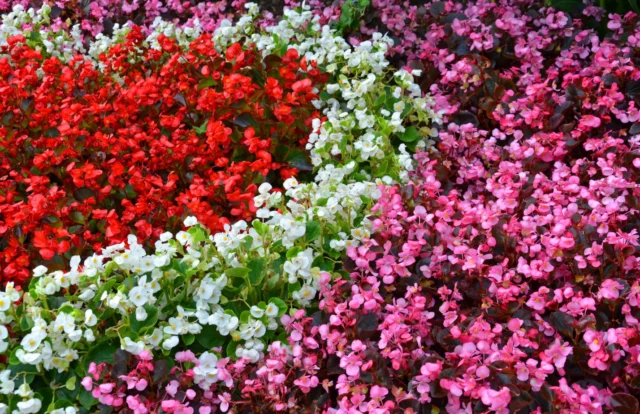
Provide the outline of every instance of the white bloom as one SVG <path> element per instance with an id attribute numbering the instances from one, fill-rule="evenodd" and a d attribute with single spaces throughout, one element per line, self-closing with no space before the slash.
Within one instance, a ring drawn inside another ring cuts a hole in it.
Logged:
<path id="1" fill-rule="evenodd" d="M 38 413 L 42 406 L 41 401 L 35 398 L 30 399 L 25 401 L 17 402 L 17 406 L 20 412 L 25 414 L 34 413 Z"/>
<path id="2" fill-rule="evenodd" d="M 32 333 L 25 335 L 21 342 L 21 345 L 26 352 L 33 352 L 39 347 L 42 340 L 42 336 Z"/>
<path id="3" fill-rule="evenodd" d="M 274 303 L 270 302 L 267 306 L 265 312 L 266 315 L 271 318 L 277 316 L 279 311 L 279 309 Z"/>
<path id="4" fill-rule="evenodd" d="M 91 309 L 88 309 L 85 313 L 85 325 L 91 327 L 96 325 L 97 321 L 98 321 L 96 316 Z"/>
<path id="5" fill-rule="evenodd" d="M 160 328 L 156 328 L 151 335 L 144 338 L 147 343 L 148 344 L 154 347 L 158 346 L 160 343 L 162 339 L 162 332 Z"/>
<path id="6" fill-rule="evenodd" d="M 260 318 L 264 315 L 265 311 L 262 309 L 256 306 L 252 306 L 250 310 L 251 315 L 255 318 Z"/>
<path id="7" fill-rule="evenodd" d="M 5 370 L 0 372 L 0 393 L 5 394 L 12 394 L 15 388 L 15 384 L 14 381 L 10 379 L 11 374 L 11 370 Z"/>
<path id="8" fill-rule="evenodd" d="M 23 382 L 18 388 L 16 392 L 17 395 L 23 398 L 28 398 L 32 396 L 34 394 L 29 385 L 25 382 Z"/>
<path id="9" fill-rule="evenodd" d="M 194 226 L 198 224 L 198 222 L 197 218 L 193 216 L 188 216 L 184 221 L 185 228 L 186 227 L 190 227 Z"/>
<path id="10" fill-rule="evenodd" d="M 0 292 L 0 312 L 4 312 L 7 311 L 10 307 L 12 302 L 8 296 L 8 295 L 2 292 Z"/>
<path id="11" fill-rule="evenodd" d="M 41 265 L 38 265 L 33 271 L 33 275 L 34 277 L 38 277 L 42 276 L 48 272 L 48 270 L 45 266 Z"/>
<path id="12" fill-rule="evenodd" d="M 129 299 L 135 306 L 140 307 L 144 306 L 145 304 L 149 303 L 149 299 L 152 294 L 146 288 L 139 286 L 135 286 L 129 293 Z"/>
<path id="13" fill-rule="evenodd" d="M 162 343 L 162 347 L 167 350 L 169 350 L 173 348 L 178 344 L 179 340 L 178 336 L 171 336 Z"/>
<path id="14" fill-rule="evenodd" d="M 144 349 L 144 342 L 140 341 L 135 342 L 128 337 L 124 337 L 124 345 L 122 349 L 135 355 L 139 355 Z M 176 344 L 177 342 L 177 336 L 176 338 Z M 175 346 L 174 344 L 172 347 Z"/>
<path id="15" fill-rule="evenodd" d="M 192 236 L 188 233 L 184 231 L 181 231 L 177 233 L 176 238 L 180 243 L 181 245 L 190 244 L 192 243 Z"/>

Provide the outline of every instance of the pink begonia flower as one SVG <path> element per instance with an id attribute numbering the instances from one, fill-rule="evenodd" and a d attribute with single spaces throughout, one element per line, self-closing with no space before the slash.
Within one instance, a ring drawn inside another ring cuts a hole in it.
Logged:
<path id="1" fill-rule="evenodd" d="M 377 385 L 375 385 L 370 389 L 370 394 L 371 398 L 377 400 L 381 400 L 385 398 L 385 397 L 389 392 L 386 387 L 381 387 Z"/>
<path id="2" fill-rule="evenodd" d="M 486 366 L 483 365 L 483 366 L 478 367 L 476 371 L 476 375 L 479 379 L 483 379 L 489 377 L 490 373 L 490 369 Z"/>
<path id="3" fill-rule="evenodd" d="M 138 354 L 138 357 L 142 360 L 146 361 L 150 361 L 154 359 L 153 358 L 152 354 L 149 350 L 145 349 Z"/>
<path id="4" fill-rule="evenodd" d="M 488 388 L 484 388 L 480 393 L 482 402 L 489 407 L 490 410 L 500 414 L 505 414 L 509 412 L 508 407 L 511 400 L 511 396 L 510 391 L 507 387 L 503 387 L 498 391 Z"/>
<path id="5" fill-rule="evenodd" d="M 165 388 L 168 394 L 172 396 L 175 396 L 177 393 L 180 385 L 178 381 L 174 380 L 172 380 Z"/>
<path id="6" fill-rule="evenodd" d="M 181 407 L 182 405 L 179 401 L 175 400 L 163 400 L 161 404 L 162 409 L 168 413 L 172 413 Z"/>
<path id="7" fill-rule="evenodd" d="M 590 115 L 584 115 L 580 120 L 579 124 L 580 126 L 584 126 L 592 128 L 596 128 L 600 126 L 601 122 L 600 118 Z"/>
<path id="8" fill-rule="evenodd" d="M 587 329 L 583 337 L 585 341 L 589 347 L 592 352 L 595 352 L 600 350 L 603 344 L 602 336 L 599 332 L 592 329 Z"/>
<path id="9" fill-rule="evenodd" d="M 193 362 L 197 359 L 193 353 L 193 352 L 187 350 L 185 351 L 177 352 L 175 358 L 176 362 L 182 362 L 180 363 L 189 362 Z"/>
<path id="10" fill-rule="evenodd" d="M 598 292 L 598 297 L 607 299 L 611 300 L 615 300 L 620 296 L 620 292 L 623 288 L 623 285 L 616 281 L 612 279 L 607 279 L 601 283 L 600 288 Z"/>
<path id="11" fill-rule="evenodd" d="M 93 381 L 91 377 L 87 376 L 88 377 L 84 377 L 81 382 L 82 386 L 88 391 L 91 391 L 93 387 Z"/>
<path id="12" fill-rule="evenodd" d="M 296 385 L 300 388 L 302 392 L 306 394 L 307 393 L 313 388 L 317 386 L 319 382 L 317 377 L 315 376 L 310 377 L 305 375 L 298 379 L 294 381 L 294 385 Z"/>
<path id="13" fill-rule="evenodd" d="M 228 411 L 231 400 L 231 396 L 229 393 L 225 392 L 217 396 L 217 401 L 218 401 L 220 405 L 220 409 L 223 413 Z"/>

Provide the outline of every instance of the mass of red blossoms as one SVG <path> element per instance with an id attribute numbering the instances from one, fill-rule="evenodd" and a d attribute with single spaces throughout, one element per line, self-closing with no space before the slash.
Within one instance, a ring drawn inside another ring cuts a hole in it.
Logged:
<path id="1" fill-rule="evenodd" d="M 151 243 L 164 231 L 179 229 L 185 215 L 193 215 L 213 232 L 238 219 L 251 220 L 255 211 L 253 200 L 258 185 L 266 180 L 277 186 L 279 182 L 309 167 L 303 148 L 310 131 L 310 121 L 317 115 L 311 101 L 317 97 L 313 89 L 324 80 L 320 72 L 291 50 L 281 58 L 274 55 L 264 58 L 251 46 L 232 45 L 223 55 L 217 53 L 209 34 L 197 38 L 185 53 L 170 39 L 160 35 L 161 51 L 142 46 L 142 30 L 134 29 L 123 43 L 114 46 L 100 57 L 101 70 L 81 55 L 66 63 L 28 47 L 23 36 L 11 37 L 0 61 L 0 134 L 3 138 L 0 168 L 0 282 L 24 282 L 33 266 L 44 263 L 50 268 L 63 267 L 70 255 L 83 255 L 121 241 L 132 233 Z"/>

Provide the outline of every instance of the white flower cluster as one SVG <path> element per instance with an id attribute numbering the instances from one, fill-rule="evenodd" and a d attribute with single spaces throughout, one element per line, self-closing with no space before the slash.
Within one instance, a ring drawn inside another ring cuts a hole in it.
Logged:
<path id="1" fill-rule="evenodd" d="M 24 381 L 19 387 L 15 388 L 15 381 L 11 379 L 11 373 L 9 370 L 0 371 L 0 394 L 20 396 L 21 400 L 16 405 L 17 410 L 14 410 L 13 413 L 17 413 L 28 414 L 41 412 L 42 406 L 41 400 L 37 398 L 29 385 Z M 0 402 L 0 414 L 4 414 L 9 412 L 9 408 L 8 405 Z M 74 408 L 73 411 L 67 414 L 75 414 L 76 410 Z"/>
<path id="2" fill-rule="evenodd" d="M 7 40 L 11 37 L 17 35 L 24 35 L 36 44 L 36 48 L 52 56 L 56 56 L 65 61 L 69 60 L 77 53 L 84 53 L 84 48 L 79 24 L 74 25 L 70 31 L 58 30 L 54 30 L 49 26 L 51 22 L 49 17 L 51 10 L 51 6 L 45 3 L 37 10 L 31 9 L 25 10 L 23 6 L 19 4 L 14 5 L 12 11 L 2 16 L 2 21 L 0 25 L 0 47 L 8 44 Z M 25 26 L 30 28 L 26 33 L 24 30 Z"/>

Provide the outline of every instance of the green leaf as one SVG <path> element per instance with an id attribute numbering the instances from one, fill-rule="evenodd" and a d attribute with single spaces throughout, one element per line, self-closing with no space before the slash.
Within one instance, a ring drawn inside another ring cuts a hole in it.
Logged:
<path id="1" fill-rule="evenodd" d="M 73 195 L 75 199 L 79 201 L 83 201 L 93 197 L 95 197 L 95 195 L 94 191 L 86 187 L 82 187 L 73 191 Z"/>
<path id="2" fill-rule="evenodd" d="M 307 151 L 298 148 L 290 149 L 285 161 L 295 168 L 301 171 L 306 171 L 308 172 L 313 170 L 313 165 L 311 164 L 309 156 Z"/>
<path id="3" fill-rule="evenodd" d="M 204 89 L 215 85 L 217 84 L 217 81 L 215 79 L 211 78 L 207 78 L 205 79 L 199 83 L 198 88 L 198 90 Z"/>
<path id="4" fill-rule="evenodd" d="M 56 128 L 50 128 L 45 131 L 45 137 L 48 138 L 56 138 L 60 136 L 60 131 Z"/>
<path id="5" fill-rule="evenodd" d="M 226 340 L 226 337 L 221 335 L 218 331 L 216 325 L 203 325 L 201 333 L 195 336 L 196 341 L 205 348 L 209 349 L 222 346 Z"/>
<path id="6" fill-rule="evenodd" d="M 97 303 L 101 301 L 102 294 L 105 292 L 109 291 L 117 282 L 116 278 L 111 278 L 97 290 L 96 294 L 93 299 L 93 303 Z M 110 262 L 109 264 L 113 263 L 113 264 L 112 268 L 118 265 L 114 262 Z M 109 267 L 108 265 L 107 268 Z"/>
<path id="7" fill-rule="evenodd" d="M 89 364 L 92 362 L 99 364 L 105 362 L 113 364 L 113 357 L 118 347 L 108 341 L 104 341 L 89 349 L 91 350 L 85 355 L 84 361 L 85 371 L 88 370 Z"/>
<path id="8" fill-rule="evenodd" d="M 81 212 L 79 212 L 75 211 L 77 212 L 72 212 L 69 214 L 69 218 L 74 222 L 80 224 L 85 224 L 86 222 L 85 218 Z"/>
<path id="9" fill-rule="evenodd" d="M 248 266 L 250 270 L 248 275 L 250 283 L 255 286 L 259 285 L 263 280 L 265 275 L 264 268 L 265 263 L 264 259 L 260 258 L 256 258 L 249 261 Z"/>
<path id="10" fill-rule="evenodd" d="M 251 316 L 250 312 L 245 310 L 245 311 L 242 312 L 239 319 L 240 321 L 240 323 L 246 323 L 250 320 L 249 319 Z"/>
<path id="11" fill-rule="evenodd" d="M 296 282 L 292 284 L 288 284 L 288 291 L 290 298 L 293 293 L 298 291 L 301 289 L 301 285 L 299 281 L 296 281 Z"/>
<path id="12" fill-rule="evenodd" d="M 21 364 L 21 363 L 17 356 L 17 351 L 22 348 L 19 347 L 17 348 L 15 348 L 11 353 L 9 357 L 9 364 L 12 365 L 17 366 Z"/>
<path id="13" fill-rule="evenodd" d="M 231 341 L 227 346 L 226 351 L 227 356 L 235 359 L 236 357 L 236 353 L 235 355 L 236 350 L 239 345 L 239 343 L 235 341 Z"/>
<path id="14" fill-rule="evenodd" d="M 194 335 L 189 333 L 190 334 L 183 335 L 182 337 L 183 343 L 187 346 L 188 346 L 194 343 L 195 339 L 195 337 Z"/>
<path id="15" fill-rule="evenodd" d="M 286 256 L 287 259 L 290 260 L 297 256 L 301 251 L 302 253 L 302 248 L 299 246 L 294 246 L 287 251 Z"/>
<path id="16" fill-rule="evenodd" d="M 74 376 L 72 376 L 66 381 L 65 386 L 67 389 L 72 391 L 75 390 L 76 386 L 76 377 Z"/>
<path id="17" fill-rule="evenodd" d="M 209 120 L 205 120 L 203 124 L 201 126 L 197 127 L 194 128 L 194 131 L 198 134 L 205 134 L 207 129 L 208 121 Z"/>
<path id="18" fill-rule="evenodd" d="M 193 241 L 194 243 L 198 243 L 207 239 L 206 235 L 202 228 L 198 226 L 194 226 L 194 227 L 189 228 L 187 232 L 188 233 L 193 237 Z"/>
<path id="19" fill-rule="evenodd" d="M 24 315 L 20 320 L 19 326 L 22 331 L 28 331 L 32 329 L 34 325 L 34 321 L 27 315 Z"/>
<path id="20" fill-rule="evenodd" d="M 249 268 L 243 267 L 238 267 L 236 268 L 230 268 L 226 270 L 225 271 L 226 275 L 232 277 L 244 278 L 249 274 L 250 270 Z"/>
<path id="21" fill-rule="evenodd" d="M 420 135 L 418 131 L 415 127 L 411 126 L 410 126 L 401 134 L 399 135 L 399 139 L 404 142 L 413 142 L 419 139 Z"/>
<path id="22" fill-rule="evenodd" d="M 155 326 L 158 320 L 159 311 L 157 307 L 149 304 L 146 304 L 143 306 L 147 314 L 147 318 L 143 321 L 138 321 L 133 313 L 130 317 L 130 323 L 132 331 L 140 333 L 146 328 Z"/>
<path id="23" fill-rule="evenodd" d="M 582 4 L 582 0 L 551 0 L 550 5 L 554 8 L 568 13 L 573 11 Z"/>
<path id="24" fill-rule="evenodd" d="M 315 221 L 309 221 L 306 223 L 305 238 L 307 242 L 311 242 L 319 238 L 321 233 L 321 226 L 319 222 Z"/>
<path id="25" fill-rule="evenodd" d="M 80 392 L 78 398 L 78 400 L 82 406 L 83 407 L 88 410 L 91 410 L 92 407 L 98 403 L 98 400 L 93 397 L 90 391 L 88 391 L 83 387 L 81 387 Z"/>
<path id="26" fill-rule="evenodd" d="M 261 220 L 256 219 L 252 222 L 252 225 L 253 227 L 260 236 L 264 236 L 265 228 L 264 224 L 260 221 Z"/>

